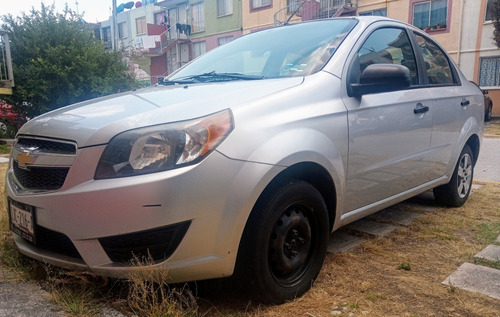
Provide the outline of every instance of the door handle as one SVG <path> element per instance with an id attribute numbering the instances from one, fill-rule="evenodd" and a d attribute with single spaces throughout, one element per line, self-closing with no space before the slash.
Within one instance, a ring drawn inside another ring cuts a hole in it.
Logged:
<path id="1" fill-rule="evenodd" d="M 470 101 L 464 98 L 463 100 L 462 98 L 461 105 L 462 106 L 468 106 L 470 103 Z"/>
<path id="2" fill-rule="evenodd" d="M 423 105 L 419 103 L 416 108 L 414 108 L 413 112 L 415 113 L 413 114 L 418 114 L 425 113 L 425 112 L 429 111 L 429 107 L 427 106 L 423 106 Z"/>

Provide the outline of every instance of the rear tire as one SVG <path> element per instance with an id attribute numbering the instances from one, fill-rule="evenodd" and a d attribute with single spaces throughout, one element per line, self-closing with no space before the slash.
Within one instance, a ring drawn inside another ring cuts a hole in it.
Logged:
<path id="1" fill-rule="evenodd" d="M 450 182 L 447 184 L 434 188 L 434 197 L 437 202 L 451 207 L 459 207 L 463 205 L 469 196 L 472 184 L 473 176 L 474 157 L 471 148 L 466 144 L 461 153 Z"/>
<path id="2" fill-rule="evenodd" d="M 254 207 L 246 225 L 240 245 L 234 278 L 239 286 L 247 291 L 252 298 L 262 303 L 277 304 L 299 297 L 308 290 L 319 273 L 325 259 L 329 233 L 328 216 L 326 205 L 320 193 L 309 183 L 293 179 L 288 179 L 272 183 L 261 196 Z"/>

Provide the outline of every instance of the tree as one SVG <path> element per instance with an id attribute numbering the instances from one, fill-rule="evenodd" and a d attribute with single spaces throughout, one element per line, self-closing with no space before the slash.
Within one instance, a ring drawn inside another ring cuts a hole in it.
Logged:
<path id="1" fill-rule="evenodd" d="M 40 11 L 33 9 L 28 14 L 24 13 L 16 19 L 11 14 L 2 16 L 4 23 L 1 28 L 8 33 L 11 41 L 11 48 L 15 85 L 13 95 L 3 98 L 30 117 L 70 104 L 121 91 L 130 90 L 135 82 L 128 70 L 128 66 L 123 60 L 120 52 L 107 51 L 102 43 L 93 37 L 93 32 L 82 23 L 82 18 L 66 7 L 64 13 L 56 13 L 54 5 L 47 6 L 42 3 Z"/>
<path id="2" fill-rule="evenodd" d="M 500 0 L 493 0 L 491 4 L 491 12 L 493 21 L 494 29 L 494 40 L 497 47 L 500 48 Z"/>

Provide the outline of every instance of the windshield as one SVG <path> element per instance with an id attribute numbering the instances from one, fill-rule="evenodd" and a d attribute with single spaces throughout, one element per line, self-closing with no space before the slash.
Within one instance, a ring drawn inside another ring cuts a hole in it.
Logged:
<path id="1" fill-rule="evenodd" d="M 167 78 L 164 83 L 181 83 L 232 80 L 241 80 L 303 76 L 317 72 L 326 64 L 346 36 L 357 22 L 353 19 L 336 19 L 297 24 L 261 31 L 244 36 L 226 44 L 203 55 Z"/>

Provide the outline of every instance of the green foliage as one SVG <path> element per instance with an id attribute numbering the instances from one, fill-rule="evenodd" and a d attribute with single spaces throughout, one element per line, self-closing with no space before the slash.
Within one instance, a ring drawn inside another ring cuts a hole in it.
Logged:
<path id="1" fill-rule="evenodd" d="M 19 17 L 15 18 L 11 15 L 5 15 L 1 17 L 4 22 L 1 28 L 9 33 L 15 81 L 14 94 L 5 99 L 30 117 L 70 104 L 121 91 L 130 90 L 135 82 L 128 72 L 128 68 L 122 57 L 120 52 L 107 51 L 102 43 L 93 37 L 93 30 L 81 22 L 81 17 L 67 8 L 63 13 L 56 13 L 54 5 L 48 6 L 41 3 L 41 10 L 32 9 L 28 14 L 24 13 Z"/>
<path id="2" fill-rule="evenodd" d="M 2 144 L 0 144 L 0 154 L 10 154 L 10 150 L 11 150 L 10 146 Z"/>

